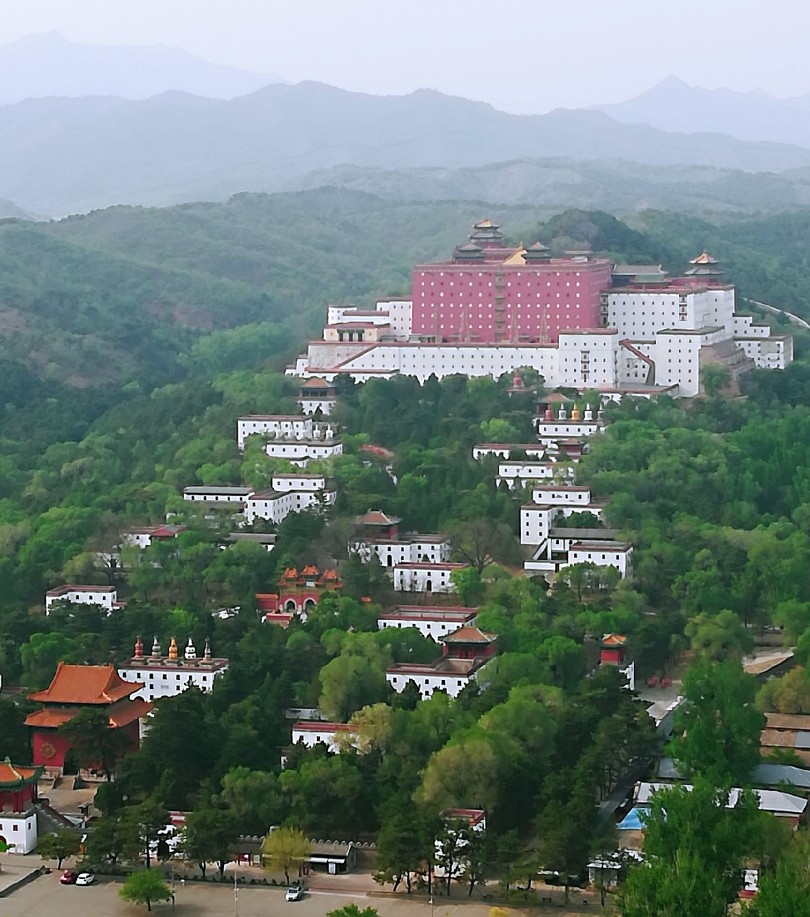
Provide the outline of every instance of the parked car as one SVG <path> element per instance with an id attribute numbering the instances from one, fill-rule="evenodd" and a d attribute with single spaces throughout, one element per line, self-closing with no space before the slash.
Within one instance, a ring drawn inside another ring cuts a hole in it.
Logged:
<path id="1" fill-rule="evenodd" d="M 287 889 L 286 896 L 286 901 L 291 902 L 298 901 L 303 897 L 304 889 L 301 885 L 295 885 Z"/>
<path id="2" fill-rule="evenodd" d="M 77 879 L 77 874 L 70 869 L 64 871 L 59 880 L 61 884 L 75 884 Z"/>
<path id="3" fill-rule="evenodd" d="M 74 883 L 78 886 L 86 886 L 91 884 L 94 882 L 95 878 L 94 874 L 87 872 L 81 872 L 76 878 Z"/>

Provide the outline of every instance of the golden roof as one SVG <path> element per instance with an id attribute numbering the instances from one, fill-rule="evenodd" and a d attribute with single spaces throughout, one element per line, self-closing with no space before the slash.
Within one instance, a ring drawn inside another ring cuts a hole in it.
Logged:
<path id="1" fill-rule="evenodd" d="M 521 265 L 525 264 L 525 258 L 526 248 L 520 247 L 513 252 L 503 263 L 507 265 Z"/>
<path id="2" fill-rule="evenodd" d="M 691 259 L 689 263 L 697 265 L 700 264 L 718 264 L 718 259 L 713 258 L 709 253 L 704 250 L 700 255 L 695 258 Z"/>

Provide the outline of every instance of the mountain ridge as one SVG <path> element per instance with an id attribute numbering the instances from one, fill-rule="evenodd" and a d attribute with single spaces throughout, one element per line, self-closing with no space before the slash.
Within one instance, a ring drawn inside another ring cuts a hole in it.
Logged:
<path id="1" fill-rule="evenodd" d="M 56 216 L 124 203 L 160 207 L 197 200 L 222 200 L 242 191 L 268 192 L 295 189 L 295 183 L 311 173 L 340 166 L 389 169 L 434 168 L 474 168 L 514 159 L 558 157 L 582 161 L 620 159 L 658 166 L 712 166 L 749 172 L 775 172 L 810 167 L 810 149 L 764 142 L 748 143 L 709 132 L 686 137 L 642 125 L 623 125 L 603 112 L 559 109 L 542 116 L 511 115 L 484 103 L 423 89 L 404 96 L 370 96 L 311 81 L 298 84 L 273 84 L 229 101 L 171 92 L 132 102 L 107 96 L 84 99 L 36 99 L 0 108 L 0 135 L 12 139 L 0 147 L 0 198 L 11 200 L 24 210 Z"/>
<path id="2" fill-rule="evenodd" d="M 282 77 L 272 73 L 254 73 L 234 67 L 212 63 L 186 51 L 165 45 L 144 46 L 122 45 L 101 46 L 69 41 L 57 32 L 47 32 L 28 36 L 0 47 L 0 105 L 13 104 L 29 98 L 54 97 L 83 97 L 102 94 L 128 99 L 145 98 L 165 89 L 184 89 L 210 97 L 233 98 L 269 83 L 282 81 Z"/>
<path id="3" fill-rule="evenodd" d="M 642 93 L 622 102 L 592 106 L 588 109 L 599 111 L 625 124 L 643 123 L 656 128 L 690 134 L 713 128 L 738 139 L 754 142 L 765 140 L 809 147 L 810 138 L 810 93 L 781 99 L 760 90 L 740 91 L 724 88 L 711 90 L 691 85 L 671 75 Z"/>

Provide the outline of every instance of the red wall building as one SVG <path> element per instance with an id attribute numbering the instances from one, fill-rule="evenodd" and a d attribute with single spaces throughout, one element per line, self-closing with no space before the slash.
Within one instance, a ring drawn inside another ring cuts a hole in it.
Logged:
<path id="1" fill-rule="evenodd" d="M 72 747 L 69 740 L 58 728 L 76 717 L 83 709 L 103 710 L 108 716 L 110 728 L 115 729 L 126 735 L 133 749 L 139 746 L 139 720 L 152 709 L 152 703 L 139 699 L 132 700 L 130 696 L 144 685 L 123 681 L 112 664 L 100 666 L 82 665 L 69 665 L 61 661 L 47 690 L 31 693 L 28 698 L 44 706 L 27 716 L 25 723 L 33 729 L 33 757 L 35 766 L 43 766 L 52 771 L 63 772 Z"/>
<path id="2" fill-rule="evenodd" d="M 416 265 L 412 277 L 412 334 L 438 341 L 461 342 L 557 343 L 560 330 L 601 328 L 600 293 L 611 288 L 612 266 L 609 260 L 592 258 L 588 253 L 552 259 L 547 249 L 539 243 L 529 247 L 509 248 L 504 246 L 498 225 L 486 220 L 475 224 L 469 242 L 456 248 L 451 262 Z"/>

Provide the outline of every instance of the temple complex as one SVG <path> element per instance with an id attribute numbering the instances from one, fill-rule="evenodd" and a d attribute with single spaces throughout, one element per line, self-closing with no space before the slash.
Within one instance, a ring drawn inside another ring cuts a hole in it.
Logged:
<path id="1" fill-rule="evenodd" d="M 84 710 L 102 711 L 108 715 L 110 728 L 118 730 L 128 738 L 131 748 L 137 748 L 139 744 L 139 720 L 152 709 L 152 705 L 144 700 L 131 697 L 145 686 L 124 681 L 118 674 L 113 665 L 69 665 L 61 661 L 47 690 L 30 693 L 28 699 L 42 705 L 39 709 L 28 715 L 24 723 L 33 729 L 33 763 L 57 774 L 76 772 L 78 767 L 71 754 L 72 747 L 68 738 L 58 728 L 72 720 Z"/>

